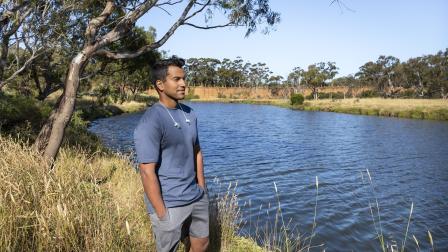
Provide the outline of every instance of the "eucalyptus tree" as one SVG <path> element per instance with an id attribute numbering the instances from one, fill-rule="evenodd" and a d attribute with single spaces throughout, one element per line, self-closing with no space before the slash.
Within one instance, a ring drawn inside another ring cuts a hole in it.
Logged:
<path id="1" fill-rule="evenodd" d="M 303 69 L 299 67 L 295 67 L 292 71 L 288 76 L 287 78 L 287 82 L 293 86 L 295 91 L 296 93 L 298 88 L 299 89 L 300 89 L 301 81 L 304 71 Z"/>
<path id="2" fill-rule="evenodd" d="M 334 62 L 320 62 L 315 64 L 309 65 L 307 70 L 303 72 L 302 76 L 302 80 L 306 86 L 312 89 L 312 94 L 314 99 L 317 100 L 318 98 L 318 88 L 327 85 L 327 82 L 332 80 L 338 72 L 336 66 Z"/>
<path id="3" fill-rule="evenodd" d="M 397 68 L 400 64 L 400 60 L 397 58 L 393 56 L 387 56 L 381 55 L 376 62 L 376 63 L 380 68 L 381 70 L 380 85 L 379 89 L 385 91 L 386 96 L 390 96 L 395 93 L 395 89 L 396 83 L 394 83 L 394 79 L 396 79 L 398 75 L 397 74 Z"/>
<path id="4" fill-rule="evenodd" d="M 269 78 L 272 73 L 272 72 L 266 64 L 267 63 L 263 63 L 259 62 L 259 63 L 254 64 L 253 63 L 249 69 L 249 78 L 252 87 L 255 86 L 255 88 L 260 87 L 258 86 L 263 85 L 267 84 Z"/>
<path id="5" fill-rule="evenodd" d="M 269 77 L 268 81 L 268 85 L 272 87 L 277 86 L 282 84 L 282 80 L 284 79 L 283 76 L 279 75 L 273 75 Z"/>
<path id="6" fill-rule="evenodd" d="M 429 64 L 426 57 L 417 57 L 415 58 L 410 58 L 406 63 L 402 63 L 403 67 L 403 73 L 405 76 L 408 88 L 415 88 L 417 95 L 421 97 L 425 96 L 426 92 L 427 92 L 428 82 L 430 78 L 429 73 Z"/>
<path id="7" fill-rule="evenodd" d="M 211 58 L 191 58 L 187 60 L 187 64 L 186 66 L 188 83 L 193 86 L 201 85 L 208 86 L 208 85 L 213 86 L 217 83 L 217 75 L 216 77 L 217 70 L 217 66 L 221 63 L 219 60 Z"/>
<path id="8" fill-rule="evenodd" d="M 427 56 L 429 76 L 430 76 L 428 92 L 430 96 L 435 97 L 439 96 L 444 99 L 448 99 L 448 49 L 445 49 L 445 51 L 440 51 L 436 54 Z"/>
<path id="9" fill-rule="evenodd" d="M 80 45 L 79 50 L 73 52 L 64 82 L 64 91 L 46 123 L 41 130 L 34 145 L 36 149 L 42 153 L 44 157 L 50 161 L 54 160 L 64 137 L 64 131 L 70 120 L 74 110 L 75 102 L 80 83 L 80 78 L 85 68 L 97 58 L 122 59 L 137 57 L 145 53 L 156 49 L 163 45 L 175 32 L 180 26 L 189 26 L 201 29 L 209 29 L 232 26 L 243 26 L 247 28 L 246 36 L 255 31 L 260 24 L 267 24 L 267 28 L 273 25 L 279 21 L 279 14 L 270 9 L 268 0 L 202 0 L 176 1 L 166 0 L 162 1 L 154 0 L 147 0 L 143 1 L 133 0 L 84 1 L 66 0 L 67 1 L 52 1 L 59 4 L 64 9 L 70 6 L 64 16 L 73 21 L 73 28 L 82 33 L 76 32 L 67 36 L 73 36 L 73 43 Z M 178 6 L 182 8 L 182 12 L 164 35 L 158 40 L 131 51 L 122 50 L 122 48 L 114 48 L 117 42 L 133 33 L 136 21 L 151 9 L 156 8 L 177 8 Z M 192 18 L 201 13 L 210 21 L 217 12 L 226 16 L 226 21 L 221 24 L 206 23 L 205 25 L 194 23 Z"/>
<path id="10" fill-rule="evenodd" d="M 311 88 L 313 97 L 316 101 L 318 98 L 318 88 L 322 86 L 325 80 L 325 76 L 322 71 L 316 64 L 311 64 L 313 65 L 309 65 L 306 71 L 304 71 L 303 76 L 303 81 L 307 87 Z"/>
<path id="11" fill-rule="evenodd" d="M 355 75 L 361 82 L 364 85 L 371 86 L 380 87 L 380 80 L 382 76 L 382 73 L 381 66 L 374 62 L 370 61 L 359 67 L 359 70 Z"/>
<path id="12" fill-rule="evenodd" d="M 200 78 L 199 75 L 201 74 L 199 70 L 200 69 L 199 64 L 199 59 L 197 58 L 188 58 L 185 67 L 187 82 L 192 86 L 196 86 L 200 84 L 199 79 Z"/>
<path id="13" fill-rule="evenodd" d="M 45 15 L 45 11 L 41 10 L 46 7 L 46 1 L 31 1 L 9 0 L 1 1 L 0 8 L 0 92 L 7 83 L 13 80 L 27 68 L 43 51 L 43 47 L 39 40 L 30 37 L 23 27 L 25 23 L 33 22 L 33 19 L 40 14 Z M 27 47 L 31 50 L 29 55 L 23 48 L 23 43 L 27 41 L 32 41 L 33 45 Z M 10 53 L 10 49 L 14 49 L 14 54 Z"/>

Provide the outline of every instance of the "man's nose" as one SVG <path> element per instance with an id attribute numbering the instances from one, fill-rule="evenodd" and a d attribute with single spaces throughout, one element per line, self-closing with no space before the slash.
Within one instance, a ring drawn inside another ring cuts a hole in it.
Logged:
<path id="1" fill-rule="evenodd" d="M 179 82 L 179 84 L 180 86 L 185 87 L 186 86 L 186 82 L 185 79 L 181 79 Z"/>

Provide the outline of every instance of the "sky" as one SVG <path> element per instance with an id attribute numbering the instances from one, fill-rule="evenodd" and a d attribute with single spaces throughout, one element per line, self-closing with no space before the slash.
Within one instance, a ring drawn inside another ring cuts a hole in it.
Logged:
<path id="1" fill-rule="evenodd" d="M 167 52 L 167 55 L 175 55 L 185 58 L 193 58 L 208 57 L 222 60 L 224 58 L 235 59 L 239 56 L 247 62 L 254 63 L 263 62 L 267 64 L 273 73 L 287 77 L 294 67 L 306 68 L 312 63 L 334 61 L 339 69 L 339 76 L 354 75 L 365 62 L 377 60 L 380 55 L 392 55 L 404 61 L 410 58 L 435 53 L 448 47 L 448 1 L 444 0 L 343 0 L 341 5 L 331 4 L 331 0 L 270 0 L 271 9 L 280 13 L 281 21 L 267 34 L 258 31 L 245 38 L 245 28 L 228 27 L 210 30 L 201 30 L 182 25 L 160 49 Z M 157 38 L 162 37 L 179 15 L 186 2 L 173 9 L 153 9 L 140 18 L 136 25 L 146 28 L 151 26 L 156 28 Z M 226 21 L 222 15 L 217 14 L 210 24 L 220 24 Z M 204 16 L 200 14 L 191 22 L 204 25 Z"/>

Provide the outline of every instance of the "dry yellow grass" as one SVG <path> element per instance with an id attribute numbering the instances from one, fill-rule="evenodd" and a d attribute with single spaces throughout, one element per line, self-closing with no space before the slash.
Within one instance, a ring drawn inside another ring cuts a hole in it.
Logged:
<path id="1" fill-rule="evenodd" d="M 150 224 L 144 210 L 143 203 L 139 193 L 140 183 L 138 175 L 130 169 L 130 163 L 125 159 L 112 156 L 104 156 L 100 153 L 89 155 L 80 150 L 62 149 L 53 170 L 45 169 L 41 157 L 26 146 L 4 138 L 0 138 L 0 230 L 0 251 L 86 251 L 151 250 L 152 246 Z"/>
<path id="2" fill-rule="evenodd" d="M 330 99 L 306 101 L 300 108 L 306 110 L 313 110 L 334 112 L 369 115 L 384 116 L 408 118 L 421 119 L 448 120 L 448 100 L 436 99 L 395 99 L 373 98 L 358 99 L 355 98 L 351 99 L 332 100 Z"/>
<path id="3" fill-rule="evenodd" d="M 130 113 L 139 111 L 145 109 L 147 106 L 147 104 L 143 102 L 129 101 L 131 102 L 125 102 L 121 104 L 113 104 L 122 110 L 126 113 Z"/>
<path id="4" fill-rule="evenodd" d="M 143 201 L 140 178 L 133 168 L 130 160 L 126 157 L 101 153 L 90 154 L 78 148 L 62 148 L 52 170 L 45 169 L 44 160 L 26 144 L 0 135 L 0 251 L 155 251 L 150 222 Z M 211 211 L 211 251 L 261 251 L 259 247 L 251 240 L 237 236 L 239 212 L 236 195 L 230 192 L 220 197 L 214 198 Z"/>
<path id="5" fill-rule="evenodd" d="M 373 98 L 366 98 L 360 99 L 353 98 L 349 99 L 343 99 L 333 100 L 329 99 L 317 100 L 309 100 L 305 102 L 312 106 L 318 106 L 322 107 L 331 106 L 337 106 L 345 108 L 349 108 L 356 107 L 372 109 L 380 109 L 400 111 L 418 109 L 448 109 L 448 100 L 436 99 L 395 99 Z"/>

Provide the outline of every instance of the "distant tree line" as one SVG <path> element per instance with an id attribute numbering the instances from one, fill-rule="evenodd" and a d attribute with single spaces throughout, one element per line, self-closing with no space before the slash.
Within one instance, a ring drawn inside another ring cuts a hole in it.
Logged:
<path id="1" fill-rule="evenodd" d="M 448 96 L 448 48 L 444 51 L 440 51 L 433 55 L 427 55 L 410 59 L 404 62 L 400 62 L 398 58 L 391 56 L 380 56 L 375 63 L 371 61 L 366 63 L 359 68 L 359 72 L 355 74 L 354 82 L 360 85 L 373 86 L 381 95 L 389 97 L 395 96 L 404 89 L 410 90 L 410 95 L 415 97 L 440 98 L 446 99 Z M 342 84 L 347 81 L 343 79 L 335 80 L 337 84 Z"/>
<path id="2" fill-rule="evenodd" d="M 393 56 L 380 56 L 375 62 L 370 61 L 361 66 L 358 72 L 352 75 L 335 78 L 338 68 L 335 62 L 321 62 L 309 65 L 306 69 L 295 67 L 288 75 L 286 79 L 279 75 L 275 75 L 264 62 L 255 63 L 245 62 L 240 56 L 233 60 L 226 58 L 222 60 L 211 58 L 191 58 L 187 60 L 187 79 L 190 86 L 221 87 L 269 87 L 273 88 L 284 87 L 293 88 L 295 93 L 304 88 L 311 88 L 314 100 L 319 97 L 319 88 L 333 86 L 344 86 L 349 88 L 358 87 L 370 87 L 373 91 L 366 96 L 433 98 L 448 98 L 448 48 L 433 55 L 427 55 L 410 59 L 404 62 Z"/>
<path id="3" fill-rule="evenodd" d="M 273 73 L 266 64 L 261 62 L 253 64 L 249 62 L 245 62 L 238 56 L 234 61 L 226 58 L 222 60 L 211 58 L 189 58 L 186 65 L 187 79 L 190 86 L 221 87 L 254 87 L 280 85 L 282 85 L 283 77 L 279 75 L 272 75 Z"/>

